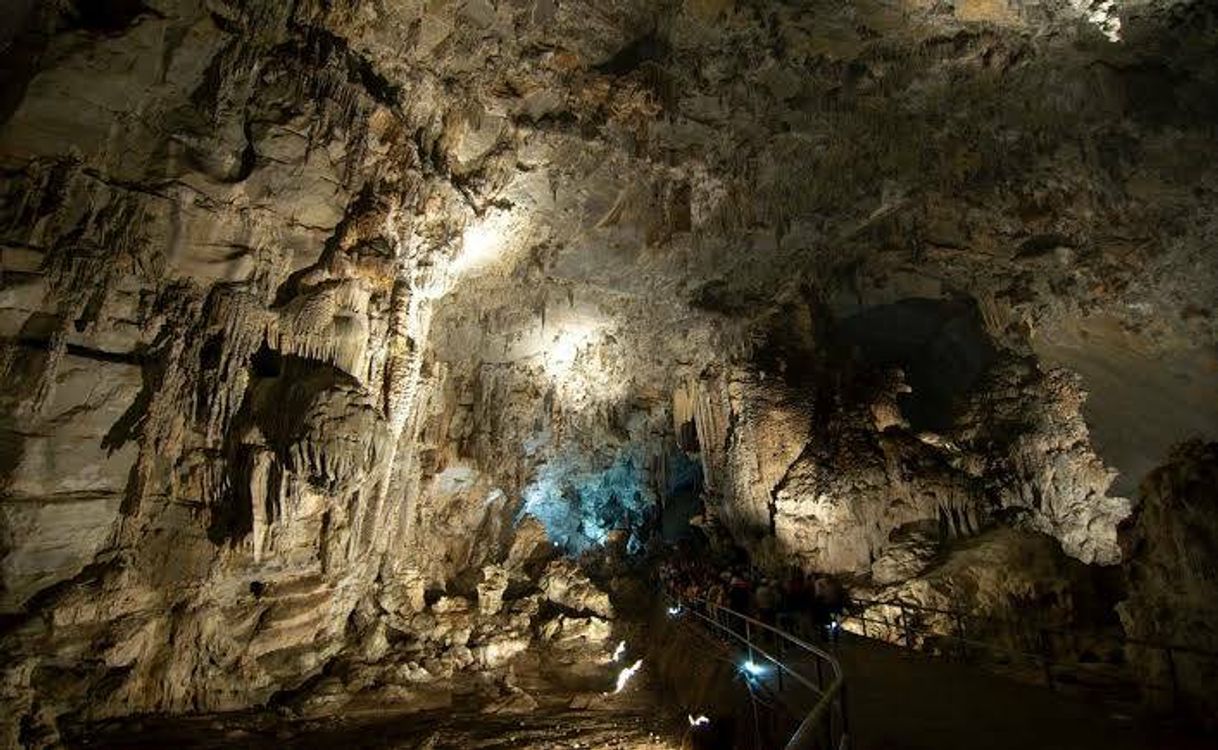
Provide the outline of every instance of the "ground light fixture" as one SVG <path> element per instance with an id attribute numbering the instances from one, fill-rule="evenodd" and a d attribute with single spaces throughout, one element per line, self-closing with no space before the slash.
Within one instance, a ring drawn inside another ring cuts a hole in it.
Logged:
<path id="1" fill-rule="evenodd" d="M 752 679 L 759 679 L 765 676 L 771 670 L 768 666 L 756 662 L 751 659 L 748 659 L 740 665 L 740 671 L 748 677 Z"/>

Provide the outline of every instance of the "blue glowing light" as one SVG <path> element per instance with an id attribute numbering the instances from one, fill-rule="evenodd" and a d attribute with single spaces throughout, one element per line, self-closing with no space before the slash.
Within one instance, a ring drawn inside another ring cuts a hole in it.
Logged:
<path id="1" fill-rule="evenodd" d="M 656 501 L 642 458 L 627 451 L 598 466 L 595 457 L 564 455 L 552 459 L 539 469 L 533 481 L 523 491 L 524 503 L 519 516 L 532 515 L 544 525 L 550 540 L 570 554 L 577 555 L 594 546 L 603 545 L 611 531 L 619 530 L 627 533 L 627 551 L 636 552 L 642 547 L 639 530 L 651 513 Z"/>
<path id="2" fill-rule="evenodd" d="M 750 659 L 741 664 L 740 669 L 745 675 L 751 678 L 760 678 L 764 676 L 769 672 L 769 668 Z"/>

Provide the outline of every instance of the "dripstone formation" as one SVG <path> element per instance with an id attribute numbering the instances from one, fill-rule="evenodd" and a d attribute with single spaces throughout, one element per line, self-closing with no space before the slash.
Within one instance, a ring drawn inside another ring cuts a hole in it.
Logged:
<path id="1" fill-rule="evenodd" d="M 745 549 L 757 565 L 845 575 L 863 590 L 1002 615 L 1052 595 L 1047 616 L 1063 626 L 1117 604 L 1124 633 L 1218 649 L 1211 610 L 1216 584 L 1213 442 L 1218 439 L 1218 8 L 1203 0 L 852 0 L 610 0 L 64 0 L 15 3 L 0 34 L 0 613 L 0 735 L 5 746 L 53 747 L 71 727 L 130 714 L 219 712 L 271 705 L 315 714 L 385 699 L 425 707 L 477 692 L 506 710 L 528 710 L 530 698 L 512 681 L 514 658 L 544 648 L 573 664 L 612 645 L 614 604 L 571 556 L 591 549 L 614 571 L 646 550 L 661 507 L 698 475 L 700 534 Z M 1204 714 L 1208 667 L 1196 665 L 1183 684 Z"/>

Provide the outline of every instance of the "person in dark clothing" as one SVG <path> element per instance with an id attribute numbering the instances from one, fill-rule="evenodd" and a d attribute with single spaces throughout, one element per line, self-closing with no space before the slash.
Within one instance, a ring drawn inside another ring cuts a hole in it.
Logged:
<path id="1" fill-rule="evenodd" d="M 828 577 L 823 577 L 816 580 L 814 587 L 814 596 L 818 610 L 818 631 L 835 641 L 837 637 L 837 623 L 845 603 L 844 591 L 837 581 Z"/>
<path id="2" fill-rule="evenodd" d="M 757 587 L 755 598 L 758 619 L 765 624 L 773 626 L 776 622 L 776 614 L 779 604 L 779 593 L 773 581 L 766 579 Z"/>
<path id="3" fill-rule="evenodd" d="M 793 568 L 791 574 L 783 585 L 779 618 L 779 626 L 798 635 L 803 631 L 804 610 L 806 606 L 802 572 Z"/>
<path id="4" fill-rule="evenodd" d="M 746 614 L 750 611 L 752 593 L 750 584 L 744 576 L 737 572 L 731 579 L 728 590 L 728 607 L 737 613 Z M 743 621 L 737 621 L 733 627 L 739 631 L 743 630 Z"/>
<path id="5" fill-rule="evenodd" d="M 811 624 L 814 635 L 819 638 L 824 636 L 829 622 L 829 611 L 826 603 L 819 594 L 820 588 L 820 579 L 810 575 L 805 584 L 811 618 Z"/>

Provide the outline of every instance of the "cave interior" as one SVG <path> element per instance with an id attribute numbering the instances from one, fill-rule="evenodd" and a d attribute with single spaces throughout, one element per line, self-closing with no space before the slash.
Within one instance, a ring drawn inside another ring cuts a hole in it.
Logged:
<path id="1" fill-rule="evenodd" d="M 1218 722 L 1218 225 L 1218 2 L 1189 0 L 12 0 L 0 28 L 0 747 L 54 747 L 781 748 L 819 695 L 795 695 L 738 643 L 688 610 L 703 596 L 731 602 L 821 645 L 850 690 L 824 727 L 835 747 L 1210 747 Z"/>

